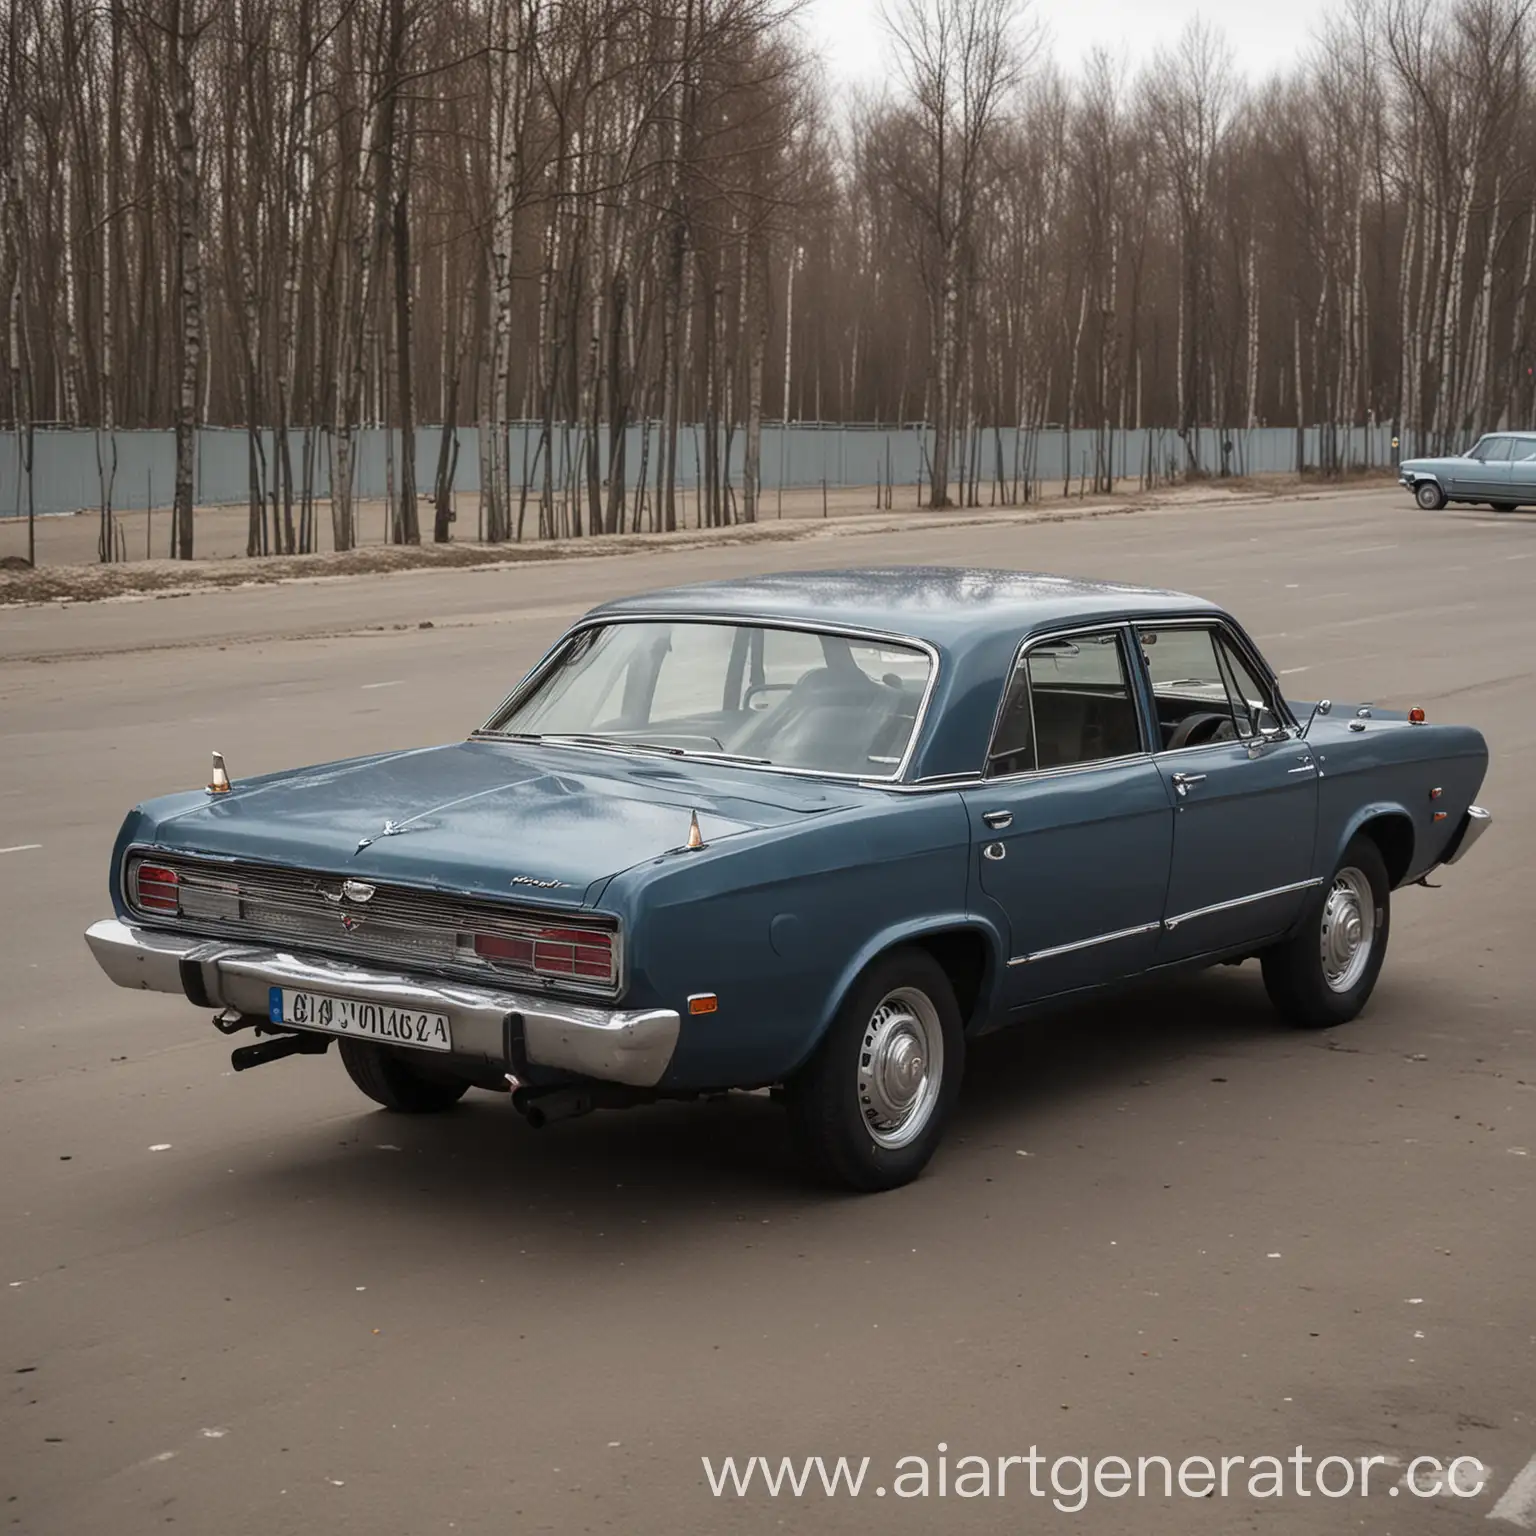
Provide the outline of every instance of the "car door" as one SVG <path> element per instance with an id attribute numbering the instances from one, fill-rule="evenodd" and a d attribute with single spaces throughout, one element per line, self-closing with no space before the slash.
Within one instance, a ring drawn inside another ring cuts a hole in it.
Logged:
<path id="1" fill-rule="evenodd" d="M 1140 652 L 1163 740 L 1155 760 L 1175 812 L 1171 869 L 1157 959 L 1166 963 L 1243 946 L 1280 934 L 1294 921 L 1316 880 L 1313 871 L 1318 805 L 1318 766 L 1282 704 L 1235 633 L 1213 620 L 1139 626 Z"/>
<path id="2" fill-rule="evenodd" d="M 1536 504 L 1536 437 L 1521 437 L 1513 440 L 1513 456 L 1511 480 L 1511 502 L 1522 505 Z"/>
<path id="3" fill-rule="evenodd" d="M 1017 659 L 998 715 L 983 785 L 964 791 L 971 825 L 974 876 L 984 896 L 1002 908 L 1011 934 L 1011 953 L 1003 986 L 1008 1007 L 1020 1007 L 1052 995 L 1136 974 L 1153 964 L 1171 857 L 1174 814 L 1145 738 L 1128 628 L 1111 626 L 1030 641 Z"/>
<path id="4" fill-rule="evenodd" d="M 1487 436 L 1480 440 L 1465 458 L 1451 461 L 1453 488 L 1457 495 L 1469 499 L 1494 501 L 1507 499 L 1513 475 L 1513 440 L 1506 436 Z"/>

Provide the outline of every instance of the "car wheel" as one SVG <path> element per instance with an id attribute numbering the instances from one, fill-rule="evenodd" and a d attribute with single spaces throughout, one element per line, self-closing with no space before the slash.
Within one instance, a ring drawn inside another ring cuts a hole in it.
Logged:
<path id="1" fill-rule="evenodd" d="M 1385 958 L 1390 926 L 1390 880 L 1380 850 L 1372 839 L 1361 834 L 1350 842 L 1337 866 L 1310 901 L 1304 919 L 1293 937 L 1261 955 L 1265 985 L 1273 1004 L 1292 1025 L 1305 1028 L 1323 1028 L 1347 1022 L 1358 1015 L 1372 993 Z"/>
<path id="2" fill-rule="evenodd" d="M 418 1068 L 400 1052 L 365 1041 L 342 1039 L 338 1043 L 341 1060 L 351 1080 L 368 1097 L 390 1111 L 415 1114 L 436 1113 L 449 1109 L 460 1100 L 471 1085 L 467 1080 L 439 1075 Z"/>
<path id="3" fill-rule="evenodd" d="M 1415 491 L 1416 502 L 1421 508 L 1432 511 L 1441 509 L 1445 504 L 1446 499 L 1438 483 L 1432 480 L 1426 480 L 1418 484 Z"/>
<path id="4" fill-rule="evenodd" d="M 894 1188 L 914 1180 L 932 1158 L 957 1095 L 964 1066 L 965 1043 L 959 1007 L 947 976 L 932 956 L 919 949 L 902 949 L 877 960 L 853 988 L 813 1057 L 785 1087 L 793 1137 L 804 1159 L 821 1179 L 866 1193 Z"/>
<path id="5" fill-rule="evenodd" d="M 1512 513 L 1517 510 L 1517 504 L 1508 502 L 1496 502 L 1490 504 L 1492 509 L 1497 513 Z"/>

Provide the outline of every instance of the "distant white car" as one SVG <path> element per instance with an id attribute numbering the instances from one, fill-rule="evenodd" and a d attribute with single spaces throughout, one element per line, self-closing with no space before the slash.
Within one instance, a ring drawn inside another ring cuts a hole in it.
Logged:
<path id="1" fill-rule="evenodd" d="M 1400 482 L 1413 493 L 1420 507 L 1434 511 L 1451 502 L 1488 505 L 1497 512 L 1511 512 L 1524 505 L 1536 505 L 1536 432 L 1505 432 L 1483 436 L 1465 455 L 1404 460 L 1399 467 Z"/>

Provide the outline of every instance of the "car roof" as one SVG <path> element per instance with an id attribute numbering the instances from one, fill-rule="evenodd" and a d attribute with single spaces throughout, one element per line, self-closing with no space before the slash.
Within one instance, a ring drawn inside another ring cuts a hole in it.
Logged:
<path id="1" fill-rule="evenodd" d="M 982 641 L 1005 636 L 1013 639 L 1060 625 L 1179 613 L 1220 612 L 1211 602 L 1184 593 L 1137 585 L 1094 581 L 1040 572 L 943 567 L 897 566 L 776 573 L 692 584 L 639 594 L 600 605 L 587 618 L 688 614 L 864 629 L 923 640 L 945 651 L 961 652 Z"/>

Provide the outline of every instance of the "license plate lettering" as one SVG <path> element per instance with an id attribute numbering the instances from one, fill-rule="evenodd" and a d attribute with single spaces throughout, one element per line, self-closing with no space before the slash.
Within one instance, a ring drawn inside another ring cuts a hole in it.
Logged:
<path id="1" fill-rule="evenodd" d="M 273 987 L 269 995 L 269 1017 L 272 1023 L 409 1045 L 417 1048 L 446 1051 L 453 1049 L 447 1016 L 365 1000 Z"/>

